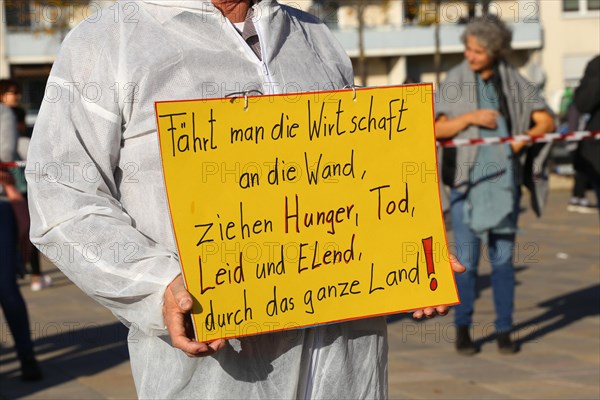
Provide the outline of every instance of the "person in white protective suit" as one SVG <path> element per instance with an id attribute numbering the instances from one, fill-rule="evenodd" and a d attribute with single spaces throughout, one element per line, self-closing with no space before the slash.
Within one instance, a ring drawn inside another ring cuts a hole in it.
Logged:
<path id="1" fill-rule="evenodd" d="M 204 398 L 209 399 L 230 398 L 385 398 L 387 394 L 387 340 L 385 318 L 375 318 L 209 343 L 196 342 L 186 335 L 185 319 L 193 301 L 183 286 L 163 180 L 153 101 L 225 97 L 229 93 L 257 90 L 264 94 L 340 89 L 354 81 L 350 61 L 327 28 L 313 16 L 271 0 L 263 0 L 253 6 L 246 0 L 179 1 L 120 1 L 117 8 L 106 9 L 77 26 L 66 38 L 48 81 L 45 101 L 40 110 L 28 156 L 28 178 L 32 218 L 31 239 L 42 250 L 51 251 L 58 267 L 87 294 L 112 311 L 129 329 L 128 345 L 137 393 L 140 398 Z M 253 52 L 234 23 L 244 22 L 251 5 L 260 46 L 260 56 Z M 446 307 L 416 311 L 416 317 L 447 313 Z"/>

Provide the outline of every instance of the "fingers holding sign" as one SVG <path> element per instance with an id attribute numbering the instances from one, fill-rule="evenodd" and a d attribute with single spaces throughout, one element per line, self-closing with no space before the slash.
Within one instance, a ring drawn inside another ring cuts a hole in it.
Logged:
<path id="1" fill-rule="evenodd" d="M 427 318 L 432 318 L 438 315 L 443 316 L 447 314 L 449 310 L 449 306 L 439 306 L 435 307 L 429 307 L 422 310 L 418 310 L 413 312 L 412 316 L 416 319 L 420 319 L 424 316 Z M 450 264 L 453 272 L 458 273 L 463 273 L 466 269 L 458 260 L 454 255 L 450 255 Z"/>
<path id="2" fill-rule="evenodd" d="M 456 273 L 462 273 L 466 271 L 466 269 L 458 260 L 455 256 L 450 254 L 449 257 L 452 270 Z"/>
<path id="3" fill-rule="evenodd" d="M 193 301 L 192 297 L 186 289 L 184 285 L 182 276 L 180 275 L 170 283 L 165 291 L 163 310 L 163 317 L 169 333 L 173 347 L 177 348 L 181 350 L 190 357 L 202 357 L 211 355 L 223 348 L 227 342 L 222 339 L 207 343 L 195 341 L 190 315 L 192 309 Z"/>

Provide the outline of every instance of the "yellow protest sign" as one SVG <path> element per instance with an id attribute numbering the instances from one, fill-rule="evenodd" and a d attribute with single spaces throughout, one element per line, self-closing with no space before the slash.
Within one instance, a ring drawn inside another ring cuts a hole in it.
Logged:
<path id="1" fill-rule="evenodd" d="M 437 176 L 431 84 L 242 98 L 165 102 L 155 103 L 164 172 L 170 210 L 186 286 L 195 299 L 193 318 L 197 340 L 205 341 L 315 325 L 457 302 L 457 293 L 448 258 Z"/>

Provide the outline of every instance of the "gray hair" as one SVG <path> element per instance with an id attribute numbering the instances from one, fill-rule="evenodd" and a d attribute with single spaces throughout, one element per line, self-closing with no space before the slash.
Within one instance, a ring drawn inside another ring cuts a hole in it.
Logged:
<path id="1" fill-rule="evenodd" d="M 465 45 L 468 36 L 473 36 L 481 46 L 485 48 L 488 55 L 496 60 L 505 58 L 511 51 L 512 31 L 508 28 L 504 22 L 494 15 L 485 15 L 474 19 L 467 25 L 461 36 L 461 40 Z"/>

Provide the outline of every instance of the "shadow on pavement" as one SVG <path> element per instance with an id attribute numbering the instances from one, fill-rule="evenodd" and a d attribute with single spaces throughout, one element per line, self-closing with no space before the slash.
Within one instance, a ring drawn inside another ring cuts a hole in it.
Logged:
<path id="1" fill-rule="evenodd" d="M 73 325 L 53 323 L 43 325 L 40 338 L 34 338 L 38 357 L 44 376 L 42 381 L 31 383 L 20 382 L 19 375 L 18 362 L 13 363 L 17 368 L 7 369 L 3 368 L 0 372 L 0 398 L 21 398 L 43 390 L 83 376 L 90 376 L 128 360 L 127 339 L 127 329 L 119 322 L 100 326 L 96 323 L 81 324 Z M 7 361 L 15 361 L 16 356 L 14 347 L 0 349 L 6 361 L 6 355 L 12 356 Z"/>
<path id="2" fill-rule="evenodd" d="M 563 328 L 583 318 L 600 315 L 600 285 L 596 284 L 587 288 L 582 289 L 560 296 L 558 296 L 538 304 L 539 307 L 548 309 L 542 314 L 519 324 L 514 329 L 521 329 L 531 326 L 537 327 L 531 333 L 519 339 L 520 342 L 524 342 L 533 341 L 549 333 Z M 550 324 L 544 324 L 549 321 L 553 321 Z"/>
<path id="3" fill-rule="evenodd" d="M 595 285 L 552 298 L 548 300 L 537 304 L 538 307 L 546 309 L 542 314 L 515 325 L 513 332 L 531 332 L 524 336 L 515 338 L 518 345 L 522 346 L 527 342 L 532 342 L 550 333 L 564 328 L 573 323 L 585 318 L 600 315 L 600 285 L 596 284 Z M 495 339 L 495 335 L 488 335 L 477 342 L 484 343 Z"/>
<path id="4" fill-rule="evenodd" d="M 476 299 L 479 298 L 482 291 L 487 289 L 491 289 L 491 274 L 484 274 L 478 276 L 477 286 L 476 291 Z M 417 320 L 413 319 L 411 312 L 404 312 L 406 313 L 392 314 L 387 316 L 386 319 L 388 324 L 398 322 L 403 320 L 408 319 L 414 322 L 424 322 L 428 319 Z M 515 275 L 527 269 L 527 267 L 523 266 L 515 266 Z M 520 282 L 516 281 L 516 285 L 518 286 Z M 492 340 L 487 338 L 483 338 L 486 340 Z"/>

